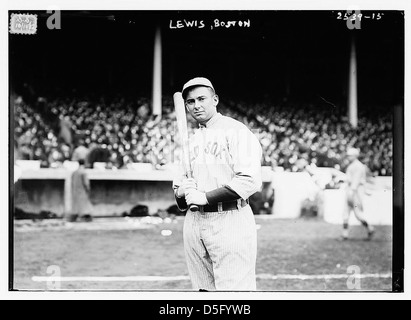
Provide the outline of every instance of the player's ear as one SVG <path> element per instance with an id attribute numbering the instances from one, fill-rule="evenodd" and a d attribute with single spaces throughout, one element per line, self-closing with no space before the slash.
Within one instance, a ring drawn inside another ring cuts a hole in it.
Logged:
<path id="1" fill-rule="evenodd" d="M 189 108 L 186 100 L 184 100 L 184 105 L 186 109 L 186 111 L 190 112 L 189 111 Z"/>
<path id="2" fill-rule="evenodd" d="M 214 94 L 213 97 L 213 103 L 215 107 L 217 106 L 219 102 L 219 98 L 217 94 Z"/>

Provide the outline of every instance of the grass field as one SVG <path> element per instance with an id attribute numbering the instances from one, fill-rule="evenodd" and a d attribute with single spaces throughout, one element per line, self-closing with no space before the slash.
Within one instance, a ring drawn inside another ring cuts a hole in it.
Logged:
<path id="1" fill-rule="evenodd" d="M 58 266 L 62 277 L 69 281 L 62 281 L 59 288 L 63 290 L 107 290 L 190 291 L 191 287 L 185 263 L 182 236 L 183 217 L 177 217 L 174 221 L 158 219 L 155 221 L 142 218 L 124 219 L 96 219 L 92 222 L 67 223 L 62 221 L 48 222 L 15 221 L 14 238 L 14 290 L 50 290 L 45 277 L 59 274 L 47 272 L 49 266 Z M 337 240 L 341 231 L 341 226 L 329 224 L 316 219 L 281 220 L 269 218 L 265 216 L 256 216 L 258 231 L 257 284 L 258 291 L 391 291 L 392 285 L 391 273 L 392 255 L 392 226 L 377 226 L 374 240 L 364 241 L 366 233 L 361 226 L 353 226 L 350 230 L 350 240 L 342 242 Z M 347 289 L 347 277 L 353 274 L 347 272 L 348 266 L 357 266 L 362 277 L 356 280 L 360 287 Z M 162 230 L 172 230 L 171 236 L 162 235 Z M 149 276 L 160 276 L 155 280 Z"/>

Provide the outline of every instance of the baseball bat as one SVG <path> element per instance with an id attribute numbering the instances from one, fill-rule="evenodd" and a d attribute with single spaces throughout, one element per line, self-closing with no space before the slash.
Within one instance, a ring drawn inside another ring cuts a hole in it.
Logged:
<path id="1" fill-rule="evenodd" d="M 183 97 L 181 92 L 175 92 L 173 96 L 175 110 L 176 112 L 176 118 L 182 149 L 182 155 L 183 159 L 182 160 L 185 175 L 189 178 L 192 178 L 192 171 L 190 159 L 190 155 L 189 146 L 187 124 L 186 111 Z M 190 205 L 190 211 L 198 211 L 199 207 L 196 205 Z"/>

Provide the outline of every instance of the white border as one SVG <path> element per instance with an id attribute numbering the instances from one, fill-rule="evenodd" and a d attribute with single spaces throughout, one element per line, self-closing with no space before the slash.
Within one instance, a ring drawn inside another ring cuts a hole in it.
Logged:
<path id="1" fill-rule="evenodd" d="M 2 104 L 0 110 L 0 117 L 4 125 L 0 125 L 0 135 L 2 139 L 1 150 L 7 150 L 9 132 L 8 127 L 8 74 L 8 44 L 8 10 L 45 10 L 50 9 L 73 10 L 215 10 L 343 10 L 356 6 L 363 10 L 406 10 L 405 18 L 410 12 L 410 2 L 406 0 L 396 1 L 335 1 L 331 2 L 321 1 L 305 1 L 285 0 L 273 2 L 268 0 L 236 1 L 225 1 L 211 0 L 199 3 L 187 0 L 186 1 L 178 0 L 173 1 L 159 0 L 150 2 L 146 1 L 131 1 L 118 0 L 114 2 L 110 0 L 94 1 L 73 0 L 68 3 L 61 1 L 34 1 L 8 0 L 1 2 L 1 35 L 0 42 L 2 46 L 0 61 L 3 71 L 0 76 Z M 136 299 L 145 300 L 194 300 L 213 299 L 217 300 L 232 299 L 265 300 L 307 300 L 331 300 L 350 299 L 399 300 L 410 299 L 410 277 L 405 273 L 404 287 L 405 293 L 301 293 L 296 292 L 286 293 L 261 292 L 255 293 L 216 293 L 179 292 L 171 297 L 170 293 L 132 292 L 35 292 L 11 292 L 7 290 L 8 284 L 8 177 L 8 157 L 2 156 L 1 161 L 1 202 L 4 207 L 1 211 L 0 230 L 2 237 L 0 244 L 0 299 L 5 300 L 11 299 L 15 300 L 38 299 L 56 300 L 65 299 L 132 300 Z M 411 133 L 410 128 L 405 124 L 405 178 L 409 177 L 409 170 L 407 166 L 409 150 L 409 144 L 406 139 Z M 405 212 L 405 249 L 407 253 L 409 240 L 410 228 Z M 407 54 L 405 54 L 405 88 L 408 88 L 409 68 Z M 407 125 L 411 117 L 405 100 L 405 120 Z M 410 34 L 410 23 L 405 22 L 405 40 Z M 405 254 L 405 267 L 409 266 L 410 258 L 409 254 Z M 405 51 L 409 54 L 411 45 L 406 40 Z M 405 211 L 409 206 L 409 198 L 405 197 Z M 408 184 L 406 178 L 404 192 L 407 194 Z"/>

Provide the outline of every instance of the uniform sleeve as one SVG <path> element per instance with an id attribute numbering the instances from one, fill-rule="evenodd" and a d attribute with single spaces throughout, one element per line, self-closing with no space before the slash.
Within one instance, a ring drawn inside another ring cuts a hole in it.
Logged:
<path id="1" fill-rule="evenodd" d="M 206 196 L 208 204 L 213 205 L 217 204 L 219 202 L 227 202 L 236 200 L 240 198 L 240 197 L 235 191 L 231 189 L 227 186 L 225 186 L 213 190 L 208 192 L 206 192 Z"/>
<path id="2" fill-rule="evenodd" d="M 231 189 L 238 194 L 241 198 L 245 200 L 255 193 L 261 190 L 262 184 L 261 167 L 262 149 L 260 143 L 257 138 L 248 128 L 241 126 L 238 130 L 232 131 L 228 133 L 228 151 L 231 157 L 232 163 L 232 168 L 236 176 L 226 185 Z"/>

